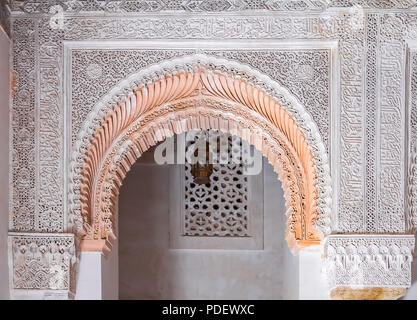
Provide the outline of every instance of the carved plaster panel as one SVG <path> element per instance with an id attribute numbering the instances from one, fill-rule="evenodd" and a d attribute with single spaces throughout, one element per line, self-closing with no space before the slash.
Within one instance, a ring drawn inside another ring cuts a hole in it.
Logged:
<path id="1" fill-rule="evenodd" d="M 402 39 L 396 37 L 403 26 L 400 16 L 390 15 L 381 15 L 379 23 L 379 43 L 378 47 L 380 70 L 379 78 L 380 84 L 380 94 L 379 98 L 380 110 L 377 120 L 379 124 L 379 158 L 377 164 L 379 168 L 378 185 L 379 189 L 377 205 L 379 233 L 393 231 L 400 232 L 405 230 L 404 188 L 406 179 L 403 160 L 407 151 L 404 150 L 405 142 L 405 96 L 404 92 L 405 82 L 405 44 Z"/>
<path id="2" fill-rule="evenodd" d="M 356 286 L 373 287 L 392 287 L 396 288 L 407 287 L 411 286 L 411 263 L 413 259 L 414 244 L 415 240 L 413 235 L 331 235 L 326 239 L 324 251 L 324 274 L 326 275 L 330 288 L 347 286 L 348 287 Z"/>
<path id="3" fill-rule="evenodd" d="M 62 78 L 63 64 L 61 40 L 63 35 L 63 31 L 55 29 L 51 30 L 49 23 L 49 19 L 40 19 L 38 34 L 39 48 L 37 65 L 38 71 L 38 78 L 37 88 L 38 92 L 37 109 L 37 159 L 38 163 L 37 170 L 37 229 L 47 232 L 63 232 L 66 224 L 65 217 L 63 210 L 64 193 L 63 172 L 63 141 L 64 137 L 63 128 L 62 101 L 63 83 Z"/>
<path id="4" fill-rule="evenodd" d="M 65 290 L 69 291 L 74 290 L 76 256 L 75 252 L 74 235 L 61 233 L 57 234 L 31 233 L 9 233 L 9 256 L 13 266 L 10 277 L 12 290 L 18 290 L 22 289 L 29 290 Z"/>
<path id="5" fill-rule="evenodd" d="M 119 82 L 137 71 L 170 59 L 177 57 L 200 53 L 228 59 L 249 65 L 264 73 L 284 86 L 302 102 L 315 120 L 328 152 L 330 147 L 330 109 L 331 53 L 330 49 L 311 49 L 301 48 L 297 50 L 291 49 L 243 49 L 241 43 L 235 42 L 236 49 L 210 50 L 204 48 L 204 43 L 200 44 L 199 49 L 181 49 L 177 48 L 167 49 L 116 49 L 120 45 L 116 43 L 111 45 L 114 49 L 109 48 L 105 49 L 71 49 L 71 56 L 71 133 L 71 137 L 74 144 L 82 124 L 97 102 Z M 137 46 L 150 46 L 145 41 Z M 160 46 L 168 47 L 161 41 Z M 277 43 L 281 47 L 289 45 Z M 303 47 L 311 45 L 307 42 Z M 234 46 L 230 42 L 228 46 Z"/>
<path id="6" fill-rule="evenodd" d="M 413 150 L 416 148 L 417 144 L 417 46 L 410 48 L 409 51 L 409 77 L 408 81 L 409 91 L 409 108 L 410 110 L 409 131 L 410 149 Z"/>

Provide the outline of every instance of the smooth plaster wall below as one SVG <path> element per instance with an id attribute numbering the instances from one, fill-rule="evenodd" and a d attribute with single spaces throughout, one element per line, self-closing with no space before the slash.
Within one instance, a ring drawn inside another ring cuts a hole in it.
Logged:
<path id="1" fill-rule="evenodd" d="M 144 156 L 136 163 L 128 174 L 122 186 L 119 201 L 119 299 L 297 299 L 299 295 L 298 290 L 298 259 L 290 253 L 285 239 L 285 204 L 281 184 L 271 166 L 264 160 L 264 250 L 185 250 L 169 248 L 169 166 L 160 166 L 147 163 Z"/>
<path id="2" fill-rule="evenodd" d="M 8 116 L 2 116 L 0 119 L 0 179 L 1 183 L 0 188 L 0 299 L 9 299 L 9 290 L 8 275 L 9 271 L 8 267 L 7 246 L 8 220 L 8 214 L 9 210 L 8 205 L 9 183 L 8 185 L 9 178 L 8 174 L 9 170 L 9 120 Z M 9 48 L 10 44 L 9 40 L 3 31 L 0 29 L 0 105 L 3 115 L 9 115 Z"/>

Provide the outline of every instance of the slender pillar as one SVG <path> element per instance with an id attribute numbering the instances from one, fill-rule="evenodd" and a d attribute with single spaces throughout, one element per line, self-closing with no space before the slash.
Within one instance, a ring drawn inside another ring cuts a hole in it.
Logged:
<path id="1" fill-rule="evenodd" d="M 102 300 L 102 252 L 82 252 L 80 258 L 77 275 L 76 290 L 75 300 Z"/>

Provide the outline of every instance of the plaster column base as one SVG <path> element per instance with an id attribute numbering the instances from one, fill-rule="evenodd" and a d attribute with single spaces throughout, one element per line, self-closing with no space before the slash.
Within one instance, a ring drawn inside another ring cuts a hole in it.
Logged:
<path id="1" fill-rule="evenodd" d="M 396 300 L 402 297 L 406 294 L 406 288 L 375 287 L 358 288 L 350 287 L 338 287 L 331 290 L 330 296 L 332 300 Z"/>
<path id="2" fill-rule="evenodd" d="M 299 252 L 298 256 L 299 258 L 299 299 L 304 300 L 328 300 L 330 299 L 328 287 L 321 273 L 322 266 L 321 251 L 321 246 L 311 246 Z"/>

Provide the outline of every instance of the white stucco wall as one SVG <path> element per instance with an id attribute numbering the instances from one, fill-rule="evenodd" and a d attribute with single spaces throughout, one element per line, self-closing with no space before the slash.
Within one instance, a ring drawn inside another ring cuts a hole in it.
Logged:
<path id="1" fill-rule="evenodd" d="M 271 166 L 264 160 L 264 198 L 264 250 L 191 250 L 169 249 L 169 209 L 168 204 L 169 182 L 169 166 L 159 166 L 143 163 L 147 160 L 141 158 L 128 174 L 122 187 L 119 202 L 119 290 L 121 299 L 293 299 L 298 299 L 298 258 L 292 256 L 284 239 L 285 233 L 285 205 L 281 185 Z"/>
<path id="2" fill-rule="evenodd" d="M 9 113 L 9 40 L 3 31 L 0 29 L 0 107 L 3 115 L 0 119 L 0 202 L 0 299 L 9 299 L 9 294 L 7 248 L 8 216 L 8 202 L 9 178 L 8 174 L 9 170 L 9 117 L 7 116 Z"/>

